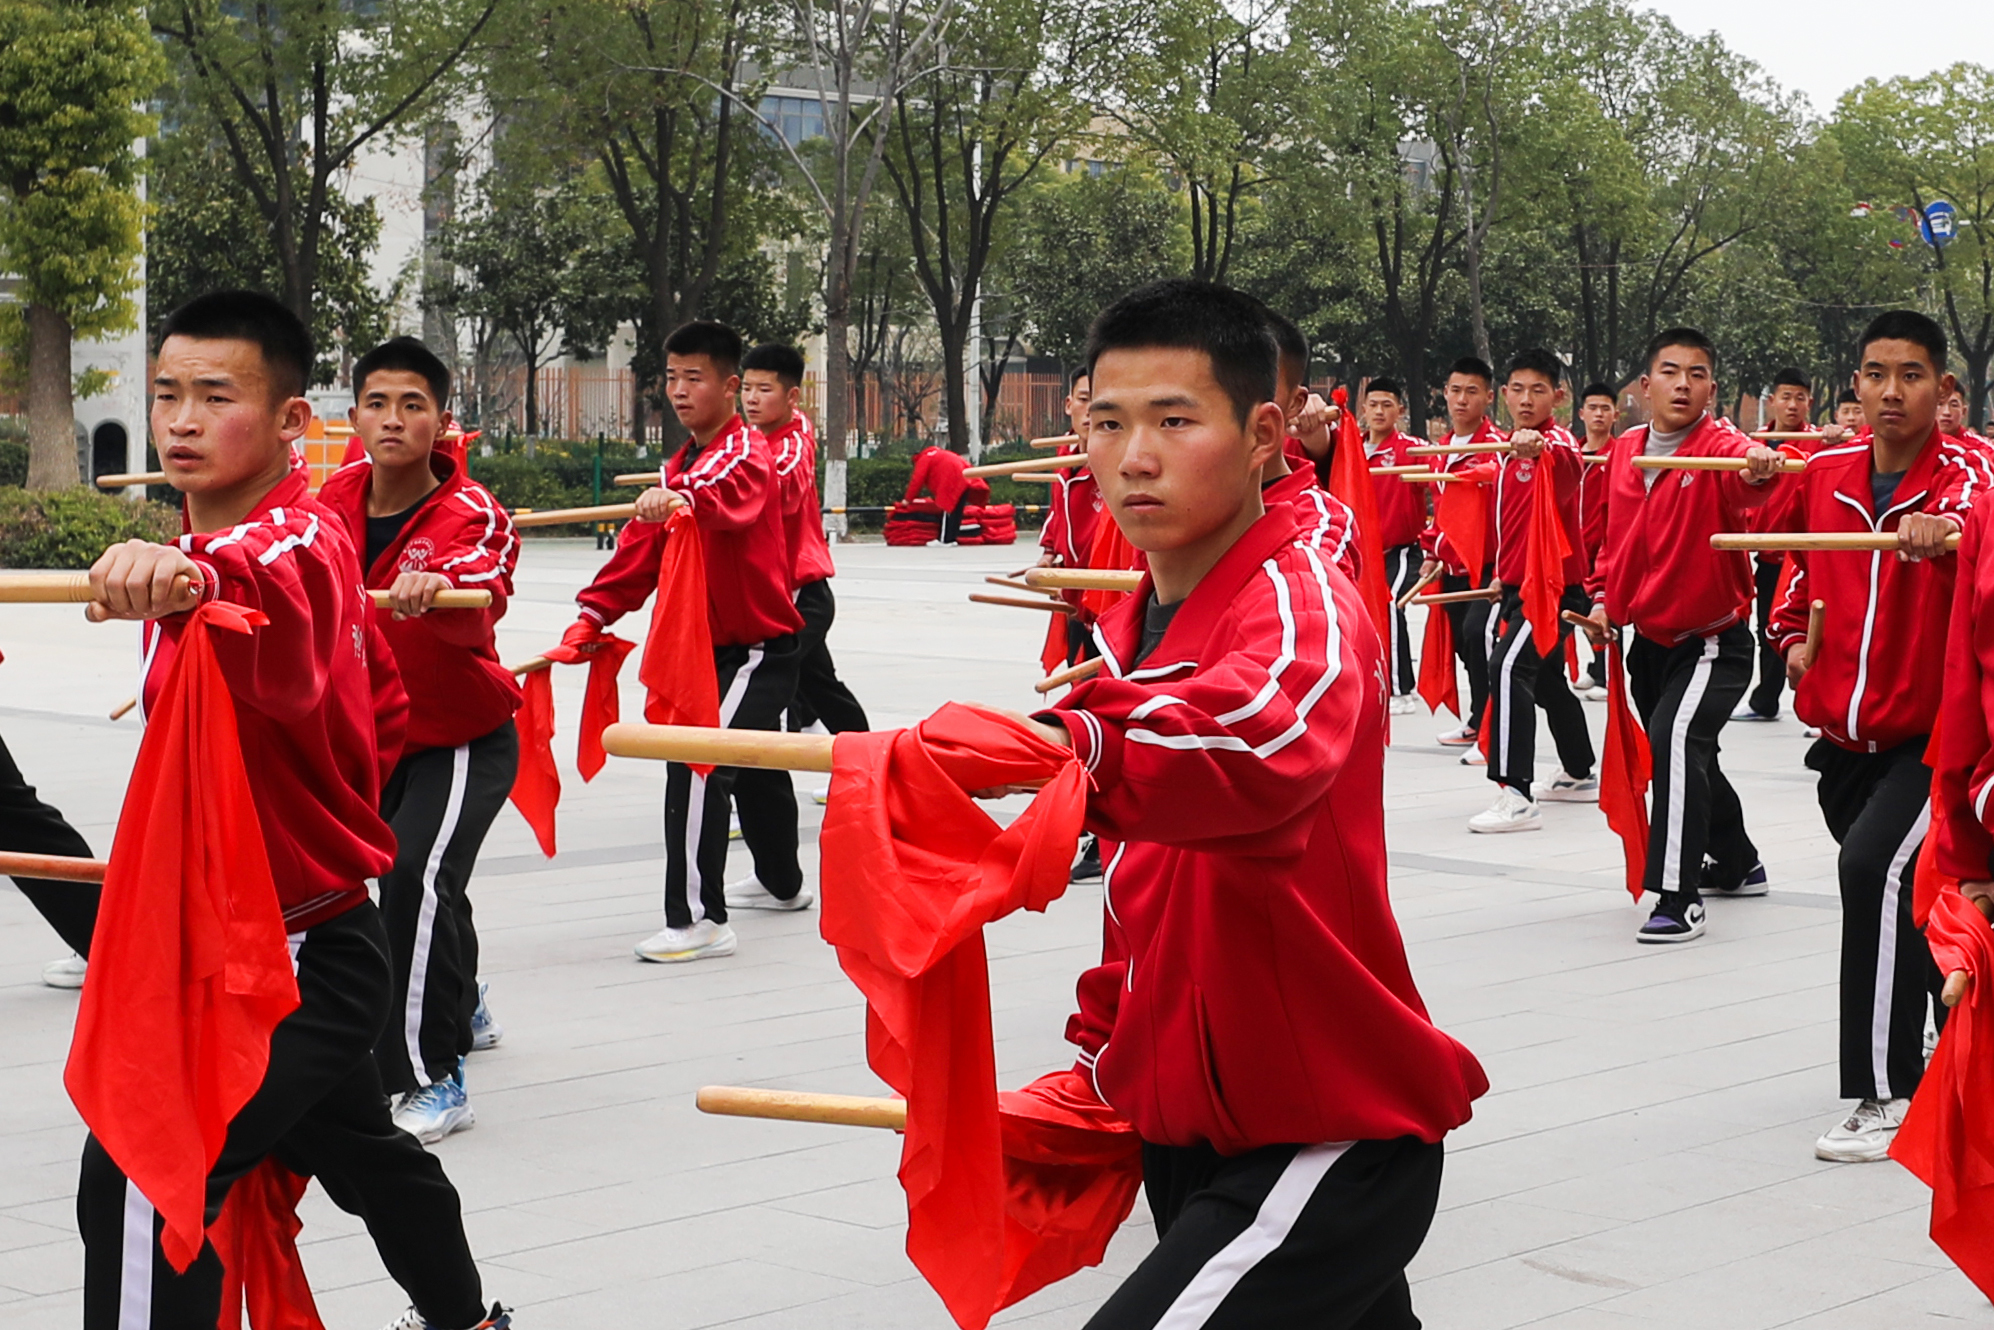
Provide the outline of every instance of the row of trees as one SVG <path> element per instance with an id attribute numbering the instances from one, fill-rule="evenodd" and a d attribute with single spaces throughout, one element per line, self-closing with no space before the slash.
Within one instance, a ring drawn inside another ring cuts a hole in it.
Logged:
<path id="1" fill-rule="evenodd" d="M 250 7 L 205 0 L 0 0 L 0 257 L 26 280 L 28 323 L 14 339 L 42 347 L 41 307 L 84 329 L 116 326 L 138 213 L 121 144 L 149 128 L 128 109 L 156 89 L 149 258 L 155 308 L 224 281 L 265 286 L 311 320 L 334 362 L 416 307 L 460 344 L 473 401 L 500 360 L 532 367 L 559 353 L 599 355 L 620 326 L 634 334 L 637 415 L 672 426 L 659 398 L 662 336 L 688 316 L 724 317 L 759 337 L 827 333 L 825 439 L 840 460 L 865 372 L 905 354 L 910 328 L 933 347 L 952 442 L 989 428 L 1002 370 L 1022 348 L 1071 361 L 1098 307 L 1141 280 L 1179 272 L 1241 285 L 1298 319 L 1337 374 L 1392 373 L 1409 383 L 1416 423 L 1447 360 L 1543 343 L 1569 356 L 1574 379 L 1628 383 L 1648 335 L 1678 320 L 1705 326 L 1724 348 L 1726 382 L 1750 392 L 1788 362 L 1811 367 L 1824 389 L 1847 378 L 1854 333 L 1876 309 L 1912 303 L 1945 320 L 1981 421 L 1994 343 L 1994 72 L 1972 65 L 1860 87 L 1822 117 L 1712 36 L 1693 37 L 1621 0 L 1157 0 L 1141 8 L 1086 0 L 638 0 L 587 6 L 544 0 L 267 0 Z M 385 292 L 367 278 L 381 219 L 352 167 L 382 144 L 422 156 L 434 234 L 422 264 Z M 129 201 L 91 227 L 37 208 L 82 181 Z M 95 109 L 65 149 L 16 126 L 65 98 Z M 1942 197 L 1958 208 L 1958 239 L 1934 249 L 1899 214 Z M 81 15 L 103 30 L 75 49 L 35 33 L 74 31 Z M 89 249 L 90 262 L 44 260 L 49 246 Z"/>

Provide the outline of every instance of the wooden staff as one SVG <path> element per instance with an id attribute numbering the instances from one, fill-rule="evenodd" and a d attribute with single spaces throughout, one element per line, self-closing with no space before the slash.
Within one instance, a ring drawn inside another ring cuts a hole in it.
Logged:
<path id="1" fill-rule="evenodd" d="M 621 474 L 614 476 L 612 484 L 619 486 L 653 486 L 662 484 L 660 471 Z"/>
<path id="2" fill-rule="evenodd" d="M 1082 437 L 1074 434 L 1062 435 L 1029 439 L 1028 446 L 1034 449 L 1050 449 L 1068 446 L 1080 446 L 1083 442 Z"/>
<path id="3" fill-rule="evenodd" d="M 1586 464 L 1598 464 L 1608 461 L 1611 455 L 1607 450 L 1598 452 L 1581 452 L 1581 461 Z"/>
<path id="4" fill-rule="evenodd" d="M 1900 546 L 1895 532 L 1814 532 L 1810 533 L 1739 534 L 1725 533 L 1713 534 L 1710 538 L 1711 547 L 1716 550 L 1775 551 L 1868 551 L 1875 550 L 1894 551 Z M 1945 540 L 1947 550 L 1957 549 L 1961 536 L 1956 531 Z"/>
<path id="5" fill-rule="evenodd" d="M 1460 480 L 1473 482 L 1469 478 L 1441 472 L 1434 472 L 1429 471 L 1411 473 L 1401 476 L 1402 480 L 1413 483 L 1428 484 L 1442 484 L 1452 481 Z"/>
<path id="6" fill-rule="evenodd" d="M 109 719 L 116 721 L 121 719 L 136 707 L 138 700 L 137 696 L 131 696 L 122 702 L 109 713 Z"/>
<path id="7" fill-rule="evenodd" d="M 1818 432 L 1802 431 L 1798 432 L 1762 431 L 1750 435 L 1754 440 L 1775 441 L 1824 441 L 1826 436 Z"/>
<path id="8" fill-rule="evenodd" d="M 1634 468 L 1648 470 L 1741 471 L 1748 469 L 1749 463 L 1741 457 L 1703 456 L 1659 456 L 1634 456 L 1629 459 Z M 1778 469 L 1787 472 L 1806 471 L 1806 463 L 1803 459 L 1784 458 Z"/>
<path id="9" fill-rule="evenodd" d="M 0 571 L 0 603 L 87 603 L 93 599 L 87 572 L 51 571 Z M 433 604 L 439 608 L 473 608 L 489 606 L 492 602 L 492 593 L 485 590 L 453 590 L 439 592 Z M 376 606 L 387 604 L 387 591 L 369 591 Z"/>
<path id="10" fill-rule="evenodd" d="M 1052 473 L 1034 472 L 1023 472 L 1015 474 L 1010 477 L 1013 482 L 1042 483 L 1050 484 L 1055 483 L 1058 477 Z"/>
<path id="11" fill-rule="evenodd" d="M 984 579 L 985 583 L 1015 590 L 1026 591 L 1035 591 L 1039 589 L 1025 582 L 997 576 L 986 576 Z"/>
<path id="12" fill-rule="evenodd" d="M 1072 454 L 1048 457 L 1030 458 L 1008 462 L 969 467 L 962 474 L 966 477 L 983 477 L 1015 475 L 1022 472 L 1046 471 L 1085 466 L 1088 460 L 1084 455 Z"/>
<path id="13" fill-rule="evenodd" d="M 602 737 L 605 750 L 615 756 L 679 762 L 689 764 L 821 772 L 832 771 L 832 737 L 825 735 L 703 727 L 620 723 L 607 726 Z"/>
<path id="14" fill-rule="evenodd" d="M 1600 645 L 1607 641 L 1607 635 L 1602 633 L 1597 623 L 1589 617 L 1570 610 L 1563 610 L 1560 615 L 1563 621 L 1582 628 L 1586 631 L 1589 639 L 1595 645 Z"/>
<path id="15" fill-rule="evenodd" d="M 976 603 L 1039 610 L 1070 615 L 1076 612 L 1074 607 L 1062 601 L 1052 599 L 1030 600 L 1014 597 L 995 596 L 979 593 L 970 593 L 968 600 Z"/>
<path id="16" fill-rule="evenodd" d="M 1139 587 L 1143 575 L 1140 571 L 1054 568 L 1029 569 L 1025 576 L 1026 583 L 1035 590 L 1104 590 L 1124 592 L 1133 592 Z"/>
<path id="17" fill-rule="evenodd" d="M 1398 608 L 1403 609 L 1413 602 L 1423 589 L 1441 577 L 1445 567 L 1437 565 L 1432 571 L 1421 576 L 1396 603 Z"/>
<path id="18" fill-rule="evenodd" d="M 1432 474 L 1432 468 L 1424 463 L 1415 465 L 1394 465 L 1378 466 L 1369 468 L 1369 474 L 1373 476 L 1399 476 Z"/>
<path id="19" fill-rule="evenodd" d="M 554 662 L 542 654 L 508 667 L 509 672 L 516 676 L 522 676 L 542 671 L 551 668 Z"/>
<path id="20" fill-rule="evenodd" d="M 1804 671 L 1812 668 L 1819 650 L 1824 629 L 1826 605 L 1824 600 L 1813 600 L 1810 607 L 1807 631 L 1803 647 L 1801 664 Z"/>
<path id="21" fill-rule="evenodd" d="M 124 488 L 132 486 L 166 484 L 168 478 L 164 472 L 151 472 L 107 474 L 99 477 L 94 481 L 97 487 L 107 490 Z"/>
<path id="22" fill-rule="evenodd" d="M 108 866 L 106 861 L 86 858 L 10 852 L 0 852 L 0 875 L 85 883 L 102 883 Z"/>
<path id="23" fill-rule="evenodd" d="M 1499 586 L 1492 585 L 1488 587 L 1414 597 L 1410 603 L 1414 605 L 1442 605 L 1487 600 L 1493 601 L 1499 599 L 1501 594 Z"/>
<path id="24" fill-rule="evenodd" d="M 618 520 L 635 516 L 635 503 L 625 503 L 576 508 L 537 511 L 522 510 L 512 514 L 515 527 L 533 527 Z"/>
<path id="25" fill-rule="evenodd" d="M 481 608 L 490 606 L 493 598 L 489 590 L 470 590 L 450 589 L 438 592 L 432 602 L 433 608 L 446 609 Z M 376 606 L 384 608 L 389 605 L 389 593 L 385 590 L 369 590 L 367 594 Z"/>
<path id="26" fill-rule="evenodd" d="M 899 1099 L 853 1096 L 726 1086 L 708 1086 L 698 1089 L 695 1105 L 706 1114 L 905 1130 L 907 1102 Z"/>
<path id="27" fill-rule="evenodd" d="M 1046 694 L 1056 689 L 1091 677 L 1102 669 L 1105 661 L 1100 657 L 1094 657 L 1054 673 L 1034 685 L 1035 692 Z"/>
<path id="28" fill-rule="evenodd" d="M 1492 454 L 1506 454 L 1511 451 L 1511 445 L 1505 442 L 1491 442 L 1487 443 L 1460 445 L 1426 445 L 1413 447 L 1406 450 L 1407 456 L 1433 457 L 1483 453 Z"/>

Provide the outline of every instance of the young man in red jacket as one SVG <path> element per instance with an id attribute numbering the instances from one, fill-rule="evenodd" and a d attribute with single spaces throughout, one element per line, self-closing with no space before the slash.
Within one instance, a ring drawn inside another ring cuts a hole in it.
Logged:
<path id="1" fill-rule="evenodd" d="M 1554 411 L 1564 400 L 1561 363 L 1549 351 L 1534 349 L 1516 355 L 1505 374 L 1504 392 L 1515 428 L 1495 483 L 1496 573 L 1501 585 L 1496 642 L 1489 661 L 1489 778 L 1499 786 L 1496 802 L 1468 822 L 1471 831 L 1489 834 L 1541 829 L 1539 801 L 1596 802 L 1595 755 L 1582 704 L 1563 678 L 1561 649 L 1540 657 L 1522 597 L 1537 486 L 1553 485 L 1556 510 L 1568 554 L 1553 576 L 1560 585 L 1560 609 L 1583 613 L 1588 605 L 1583 586 L 1587 570 L 1579 518 L 1578 490 L 1583 465 L 1575 438 L 1555 420 Z M 1540 790 L 1534 785 L 1537 709 L 1544 711 L 1562 766 Z M 1572 630 L 1560 619 L 1558 646 Z"/>
<path id="2" fill-rule="evenodd" d="M 990 491 L 988 482 L 980 477 L 965 477 L 970 464 L 967 458 L 947 447 L 937 445 L 924 449 L 915 456 L 904 500 L 910 503 L 925 491 L 930 492 L 942 510 L 939 536 L 929 544 L 958 545 L 964 526 L 964 514 L 969 506 L 981 506 L 989 503 Z"/>
<path id="3" fill-rule="evenodd" d="M 722 324 L 695 320 L 666 338 L 667 391 L 676 415 L 691 437 L 661 468 L 661 486 L 643 491 L 636 502 L 636 520 L 625 524 L 612 557 L 577 597 L 582 613 L 562 641 L 587 653 L 606 626 L 643 605 L 656 589 L 668 517 L 688 506 L 700 530 L 723 727 L 777 730 L 795 692 L 804 622 L 795 604 L 783 504 L 774 455 L 767 441 L 735 412 L 743 348 L 740 336 Z M 704 778 L 683 764 L 669 763 L 666 778 L 664 928 L 635 946 L 638 957 L 653 962 L 679 962 L 734 954 L 738 939 L 729 925 L 724 883 L 730 803 L 738 771 L 720 767 Z M 743 838 L 753 856 L 756 880 L 777 900 L 790 901 L 804 889 L 792 793 L 789 815 L 743 823 Z"/>
<path id="4" fill-rule="evenodd" d="M 1085 568 L 1101 515 L 1103 500 L 1090 472 L 1084 466 L 1055 472 L 1052 478 L 1046 519 L 1041 528 L 1039 567 Z M 1063 406 L 1072 433 L 1084 441 L 1090 389 L 1085 368 L 1073 372 Z M 1063 617 L 1067 643 L 1066 663 L 1072 664 L 1092 654 L 1091 623 L 1087 617 L 1077 612 Z M 1061 598 L 1078 611 L 1083 607 L 1080 592 L 1065 592 Z M 1084 449 L 1084 442 L 1080 446 L 1062 445 L 1060 455 L 1069 455 Z M 1090 877 L 1099 876 L 1097 862 Z"/>
<path id="5" fill-rule="evenodd" d="M 1899 310 L 1878 315 L 1861 336 L 1855 380 L 1871 437 L 1813 455 L 1789 519 L 1796 530 L 1880 533 L 1894 537 L 1895 551 L 1794 551 L 1796 572 L 1773 618 L 1774 640 L 1786 659 L 1799 718 L 1823 732 L 1806 759 L 1819 776 L 1818 797 L 1828 828 L 1838 843 L 1842 914 L 1840 1079 L 1842 1095 L 1858 1106 L 1817 1141 L 1816 1156 L 1841 1163 L 1882 1160 L 1924 1071 L 1923 1040 L 1928 994 L 1935 994 L 1939 975 L 1913 922 L 1911 883 L 1928 822 L 1932 774 L 1924 759 L 1939 704 L 1957 560 L 1945 548 L 1989 483 L 1982 459 L 1937 429 L 1937 403 L 1951 384 L 1944 331 L 1924 314 Z M 1809 606 L 1825 601 L 1825 622 L 1811 666 L 1806 663 Z"/>
<path id="6" fill-rule="evenodd" d="M 1588 583 L 1595 644 L 1604 641 L 1610 625 L 1631 625 L 1636 633 L 1626 655 L 1631 698 L 1647 732 L 1652 753 L 1652 807 L 1643 886 L 1657 901 L 1636 937 L 1643 943 L 1684 943 L 1705 930 L 1704 894 L 1763 895 L 1767 878 L 1745 828 L 1741 802 L 1718 766 L 1719 734 L 1751 678 L 1753 646 L 1748 620 L 1753 587 L 1747 554 L 1711 550 L 1710 535 L 1743 531 L 1750 511 L 1778 499 L 1785 484 L 1778 451 L 1757 444 L 1709 412 L 1716 390 L 1714 347 L 1694 328 L 1667 329 L 1650 342 L 1641 384 L 1652 418 L 1619 437 L 1606 464 L 1606 534 Z M 1636 456 L 1706 456 L 1744 459 L 1744 471 L 1639 469 L 1631 463 Z"/>
<path id="7" fill-rule="evenodd" d="M 1395 603 L 1417 582 L 1425 556 L 1420 541 L 1427 522 L 1427 491 L 1398 476 L 1371 477 L 1380 527 L 1379 540 L 1385 556 L 1387 583 L 1393 599 L 1394 630 L 1387 644 L 1392 693 L 1391 713 L 1406 714 L 1417 710 L 1413 692 L 1416 681 L 1406 610 Z M 1416 465 L 1417 461 L 1406 452 L 1421 443 L 1399 429 L 1405 407 L 1403 391 L 1395 380 L 1381 377 L 1368 382 L 1362 402 L 1366 460 L 1370 467 Z"/>
<path id="8" fill-rule="evenodd" d="M 801 620 L 796 688 L 785 710 L 789 729 L 800 730 L 819 722 L 832 734 L 871 728 L 861 705 L 838 676 L 826 640 L 835 617 L 835 602 L 829 582 L 836 570 L 825 538 L 816 482 L 816 442 L 811 421 L 798 407 L 805 365 L 800 351 L 785 345 L 767 342 L 748 351 L 742 361 L 741 401 L 744 418 L 769 442 L 783 514 L 795 603 Z M 735 775 L 734 796 L 745 841 L 751 846 L 776 843 L 796 836 L 797 814 L 793 783 L 788 772 L 743 767 Z M 809 907 L 815 897 L 807 887 L 784 899 L 774 894 L 754 876 L 726 885 L 728 907 L 792 911 Z"/>
<path id="9" fill-rule="evenodd" d="M 379 903 L 389 934 L 394 972 L 394 1013 L 376 1049 L 384 1086 L 398 1101 L 395 1123 L 428 1145 L 476 1122 L 465 1087 L 464 1060 L 470 1050 L 495 1046 L 502 1036 L 478 979 L 478 943 L 467 889 L 482 841 L 513 788 L 520 747 L 513 717 L 521 702 L 520 687 L 498 657 L 493 633 L 508 604 L 519 541 L 505 508 L 436 442 L 449 423 L 450 371 L 420 341 L 405 337 L 388 341 L 361 356 L 352 369 L 356 400 L 349 417 L 365 453 L 327 478 L 317 499 L 342 522 L 364 586 L 389 592 L 389 606 L 376 614 L 411 699 L 407 743 L 383 791 L 382 811 L 396 837 L 395 864 L 379 878 Z M 487 609 L 433 609 L 436 593 L 453 589 L 491 591 L 494 603 Z"/>
<path id="10" fill-rule="evenodd" d="M 1494 602 L 1481 600 L 1444 605 L 1451 622 L 1454 651 L 1469 678 L 1470 710 L 1460 725 L 1437 736 L 1441 746 L 1468 748 L 1463 764 L 1479 763 L 1481 756 L 1476 748 L 1489 689 L 1488 665 L 1493 646 Z M 1506 436 L 1487 418 L 1495 400 L 1493 368 L 1475 356 L 1461 358 L 1451 367 L 1443 388 L 1449 434 L 1441 444 L 1456 447 L 1504 442 Z M 1437 526 L 1439 505 L 1436 495 L 1434 514 L 1421 538 L 1425 556 L 1419 576 L 1441 570 L 1440 590 L 1452 593 L 1489 585 L 1496 547 L 1493 519 L 1485 530 L 1482 567 L 1468 568 L 1463 555 Z M 1439 470 L 1469 478 L 1493 472 L 1492 454 L 1460 453 L 1439 459 Z M 1452 483 L 1485 483 L 1478 479 L 1463 479 Z"/>
<path id="11" fill-rule="evenodd" d="M 1263 313 L 1277 350 L 1277 402 L 1283 409 L 1286 434 L 1282 451 L 1270 460 L 1262 475 L 1262 500 L 1268 508 L 1285 504 L 1295 511 L 1300 536 L 1354 582 L 1359 576 L 1358 546 L 1355 516 L 1349 505 L 1326 489 L 1337 409 L 1310 391 L 1306 378 L 1310 354 L 1308 338 L 1291 319 L 1263 306 Z"/>
<path id="12" fill-rule="evenodd" d="M 1317 1327 L 1416 1328 L 1404 1269 L 1421 1244 L 1437 1203 L 1443 1136 L 1465 1120 L 1487 1081 L 1470 1053 L 1431 1025 L 1410 974 L 1386 889 L 1382 775 L 1387 692 L 1379 643 L 1354 586 L 1298 535 L 1293 510 L 1261 503 L 1261 470 L 1283 445 L 1284 417 L 1274 400 L 1274 351 L 1255 301 L 1209 283 L 1170 280 L 1132 292 L 1096 319 L 1089 348 L 1094 387 L 1088 456 L 1117 521 L 1150 560 L 1148 581 L 1101 622 L 1107 668 L 1041 717 L 1049 739 L 1072 745 L 1093 776 L 1086 820 L 1108 851 L 1105 963 L 1083 974 L 1068 1035 L 1099 1094 L 1137 1128 L 1159 1243 L 1088 1323 L 1090 1329 Z"/>
<path id="13" fill-rule="evenodd" d="M 1771 619 L 1785 562 L 1785 554 L 1775 551 L 1760 552 L 1754 559 L 1759 650 L 1757 684 L 1731 720 L 1747 722 L 1766 722 L 1778 719 L 1780 698 L 1786 682 L 1785 658 L 1773 645 L 1770 633 Z M 1812 395 L 1810 378 L 1796 367 L 1780 370 L 1774 378 L 1766 429 L 1781 433 L 1812 432 Z M 1787 529 L 1788 511 L 1799 487 L 1786 487 L 1780 501 L 1757 508 L 1748 529 L 1767 532 Z M 1777 445 L 1788 451 L 1810 456 L 1820 444 L 1811 440 L 1786 440 Z"/>
<path id="14" fill-rule="evenodd" d="M 459 1199 L 437 1160 L 391 1122 L 373 1046 L 390 1013 L 389 939 L 365 884 L 393 864 L 394 836 L 377 813 L 382 777 L 400 750 L 406 706 L 339 522 L 308 495 L 306 473 L 292 465 L 291 447 L 312 417 L 303 393 L 312 359 L 311 337 L 294 315 L 270 297 L 235 290 L 198 297 L 165 318 L 155 364 L 150 424 L 163 469 L 183 497 L 184 536 L 173 546 L 132 540 L 110 548 L 91 569 L 91 617 L 143 620 L 142 706 L 151 707 L 168 677 L 192 608 L 219 599 L 261 611 L 270 621 L 244 640 L 214 646 L 235 707 L 244 764 L 292 950 L 301 1005 L 274 1030 L 263 1084 L 233 1119 L 208 1183 L 207 1220 L 212 1223 L 232 1186 L 269 1154 L 319 1179 L 339 1205 L 363 1219 L 388 1269 L 416 1303 L 390 1330 L 501 1330 L 511 1316 L 485 1303 L 461 1223 Z M 77 1210 L 85 1248 L 85 1330 L 212 1327 L 219 1317 L 224 1271 L 211 1245 L 178 1275 L 160 1252 L 154 1211 L 92 1136 L 85 1144 Z"/>
<path id="15" fill-rule="evenodd" d="M 1605 532 L 1606 472 L 1603 465 L 1611 450 L 1619 415 L 1618 397 L 1610 386 L 1596 381 L 1582 390 L 1575 416 L 1582 431 L 1581 448 L 1585 463 L 1580 482 L 1581 533 L 1588 577 L 1595 565 Z M 1581 695 L 1590 702 L 1607 700 L 1606 653 L 1595 645 L 1588 669 L 1589 683 Z"/>

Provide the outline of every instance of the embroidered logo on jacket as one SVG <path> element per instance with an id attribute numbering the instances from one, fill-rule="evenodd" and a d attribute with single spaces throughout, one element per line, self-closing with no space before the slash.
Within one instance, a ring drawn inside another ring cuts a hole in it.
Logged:
<path id="1" fill-rule="evenodd" d="M 403 572 L 411 572 L 424 571 L 435 551 L 432 541 L 425 537 L 416 537 L 408 542 L 404 547 L 398 569 Z"/>

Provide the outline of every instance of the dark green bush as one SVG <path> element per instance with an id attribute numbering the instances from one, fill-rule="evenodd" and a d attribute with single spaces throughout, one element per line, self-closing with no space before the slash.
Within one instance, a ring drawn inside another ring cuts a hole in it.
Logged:
<path id="1" fill-rule="evenodd" d="M 108 546 L 132 538 L 163 542 L 175 539 L 181 534 L 178 510 L 164 504 L 131 501 L 81 488 L 36 493 L 12 486 L 0 489 L 0 568 L 87 569 Z"/>
<path id="2" fill-rule="evenodd" d="M 0 487 L 15 487 L 25 485 L 29 462 L 29 447 L 24 439 L 0 437 Z"/>

